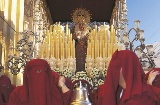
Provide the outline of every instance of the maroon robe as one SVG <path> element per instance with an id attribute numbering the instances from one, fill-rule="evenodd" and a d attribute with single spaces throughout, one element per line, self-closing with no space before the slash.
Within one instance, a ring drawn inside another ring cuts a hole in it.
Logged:
<path id="1" fill-rule="evenodd" d="M 23 85 L 16 88 L 12 93 L 9 100 L 8 105 L 69 105 L 71 92 L 69 91 L 65 93 L 62 93 L 60 88 L 58 87 L 58 83 L 59 75 L 56 73 L 51 71 L 49 64 L 45 60 L 41 59 L 34 59 L 30 61 L 29 61 L 26 66 L 24 71 L 23 80 Z M 66 85 L 68 88 L 72 87 L 71 81 L 67 80 L 66 81 Z"/>
<path id="2" fill-rule="evenodd" d="M 92 95 L 94 96 L 92 96 L 93 98 L 92 101 L 93 99 L 92 103 L 93 101 L 92 105 L 102 105 L 102 100 L 104 93 L 103 95 L 104 91 L 104 84 L 103 84 L 99 86 L 95 89 L 94 88 Z"/>
<path id="3" fill-rule="evenodd" d="M 15 87 L 16 86 L 12 85 L 10 80 L 7 76 L 3 75 L 0 77 L 0 105 L 7 105 L 7 101 L 8 103 L 10 93 L 12 92 Z"/>
<path id="4" fill-rule="evenodd" d="M 151 87 L 154 91 L 154 92 L 158 98 L 159 100 L 159 104 L 157 105 L 160 105 L 160 75 L 157 75 L 152 83 L 152 85 L 150 85 L 150 89 Z M 147 73 L 146 72 L 145 78 L 147 82 L 149 74 L 152 70 L 156 71 L 159 71 L 160 73 L 160 68 L 154 68 L 151 70 Z"/>
<path id="5" fill-rule="evenodd" d="M 152 83 L 153 86 L 160 88 L 160 75 L 157 75 Z M 147 73 L 146 72 L 145 78 L 147 82 L 149 74 L 152 70 L 156 71 L 159 71 L 160 73 L 160 68 L 154 68 L 151 70 Z"/>
<path id="6" fill-rule="evenodd" d="M 159 101 L 156 95 L 155 95 L 153 91 L 144 79 L 144 77 L 145 75 L 138 58 L 135 53 L 129 50 L 124 50 L 120 51 L 116 51 L 113 55 L 108 68 L 107 75 L 106 79 L 104 83 L 104 90 L 102 102 L 102 105 L 157 105 L 158 101 Z M 122 74 L 126 83 L 126 89 L 123 89 L 123 93 L 121 97 L 120 96 L 121 91 L 122 93 L 122 89 L 120 85 L 119 86 L 119 81 L 120 71 L 122 68 Z"/>

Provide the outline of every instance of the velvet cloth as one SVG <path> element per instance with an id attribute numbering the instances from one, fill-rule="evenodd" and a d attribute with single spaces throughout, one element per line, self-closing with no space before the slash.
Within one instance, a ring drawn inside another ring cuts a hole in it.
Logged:
<path id="1" fill-rule="evenodd" d="M 124 50 L 118 51 L 118 50 L 113 54 L 108 68 L 107 75 L 106 79 L 104 83 L 104 93 L 102 101 L 102 105 L 156 105 L 157 101 L 158 103 L 158 98 L 157 98 L 152 90 L 147 84 L 144 79 L 144 77 L 145 75 L 138 58 L 135 53 L 129 50 Z M 120 85 L 119 84 L 120 69 L 122 69 L 122 74 L 126 83 L 126 89 L 123 89 L 123 94 L 121 98 L 120 99 L 120 94 L 122 91 L 122 89 Z"/>
<path id="2" fill-rule="evenodd" d="M 157 75 L 152 83 L 153 86 L 160 88 L 160 75 Z M 155 71 L 159 71 L 160 73 L 160 68 L 154 68 L 147 73 L 146 72 L 146 77 L 145 78 L 147 82 L 149 74 L 149 73 L 154 70 Z"/>
<path id="3" fill-rule="evenodd" d="M 92 105 L 102 105 L 102 100 L 104 93 L 103 95 L 104 91 L 104 84 L 103 84 L 99 86 L 95 89 L 94 88 L 92 95 L 93 95 L 92 98 L 93 96 L 93 100 L 92 103 L 93 101 Z"/>
<path id="4" fill-rule="evenodd" d="M 62 93 L 60 88 L 58 86 L 58 82 L 59 76 L 56 72 L 52 72 L 49 65 L 46 60 L 40 59 L 33 59 L 27 63 L 24 71 L 23 80 L 23 85 L 16 88 L 12 93 L 9 100 L 8 105 L 69 105 L 70 98 L 71 96 L 70 91 L 66 92 L 67 93 Z M 71 81 L 67 80 L 66 79 L 66 84 L 68 87 L 68 88 L 72 87 Z"/>
<path id="5" fill-rule="evenodd" d="M 160 105 L 160 75 L 157 75 L 152 83 L 153 84 L 149 86 L 153 89 L 151 90 L 154 90 L 154 92 L 158 98 L 159 102 L 158 101 L 158 105 Z M 145 78 L 147 82 L 149 74 L 149 73 L 154 70 L 155 71 L 159 71 L 160 73 L 160 68 L 154 68 L 151 70 L 147 73 L 146 72 Z"/>
<path id="6" fill-rule="evenodd" d="M 15 87 L 16 86 L 12 85 L 10 80 L 7 76 L 3 75 L 0 77 L 0 105 L 6 105 L 9 99 L 9 96 L 11 92 L 12 92 Z"/>

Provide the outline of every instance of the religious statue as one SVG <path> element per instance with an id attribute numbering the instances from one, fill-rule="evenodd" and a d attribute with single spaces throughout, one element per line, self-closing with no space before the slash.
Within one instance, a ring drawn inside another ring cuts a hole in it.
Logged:
<path id="1" fill-rule="evenodd" d="M 75 47 L 76 63 L 76 72 L 83 71 L 85 71 L 85 67 L 87 48 L 87 42 L 89 37 L 89 33 L 91 29 L 89 25 L 87 24 L 90 22 L 90 18 L 91 14 L 87 10 L 82 8 L 79 8 L 77 9 L 73 12 L 72 17 L 74 24 L 74 26 L 72 30 L 73 39 L 75 40 Z"/>

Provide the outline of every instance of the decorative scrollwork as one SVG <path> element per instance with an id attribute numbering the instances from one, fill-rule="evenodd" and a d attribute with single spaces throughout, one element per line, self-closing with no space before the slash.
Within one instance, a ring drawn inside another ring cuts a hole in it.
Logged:
<path id="1" fill-rule="evenodd" d="M 16 75 L 17 74 L 21 71 L 21 68 L 23 71 L 26 64 L 26 62 L 35 57 L 37 54 L 36 44 L 42 42 L 40 41 L 39 41 L 37 37 L 39 36 L 31 31 L 27 30 L 18 34 L 23 36 L 22 37 L 17 43 L 17 45 L 15 49 L 11 43 L 10 48 L 10 50 L 14 50 L 14 49 L 16 50 L 16 54 L 10 55 L 9 54 L 7 65 L 12 74 Z"/>
<path id="2" fill-rule="evenodd" d="M 4 70 L 4 66 L 3 68 L 2 64 L 0 64 L 0 72 Z"/>

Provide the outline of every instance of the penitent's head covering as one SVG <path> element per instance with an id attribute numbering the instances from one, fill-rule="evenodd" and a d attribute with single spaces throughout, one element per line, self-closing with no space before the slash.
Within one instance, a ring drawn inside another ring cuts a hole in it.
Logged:
<path id="1" fill-rule="evenodd" d="M 3 75 L 0 77 L 0 99 L 1 97 L 0 101 L 2 101 L 0 103 L 7 103 L 9 98 L 9 96 L 12 91 L 12 90 L 16 87 L 12 85 L 10 80 L 7 76 Z"/>
<path id="2" fill-rule="evenodd" d="M 24 101 L 28 103 L 28 105 L 52 105 L 52 100 L 51 100 L 54 88 L 53 90 L 52 77 L 52 75 L 50 67 L 47 61 L 46 61 L 42 59 L 32 59 L 34 60 L 30 60 L 26 65 L 24 72 L 23 86 L 25 90 L 25 94 L 22 101 Z"/>
<path id="3" fill-rule="evenodd" d="M 148 91 L 144 86 L 145 82 L 143 80 L 143 76 L 145 75 L 138 58 L 135 53 L 129 50 L 123 50 L 119 51 L 117 50 L 113 55 L 108 68 L 107 75 L 106 79 L 104 83 L 104 94 L 102 102 L 102 105 L 117 105 L 119 96 L 118 90 L 122 91 L 121 90 L 123 89 L 119 86 L 119 81 L 120 71 L 122 68 L 122 74 L 126 83 L 126 89 L 124 89 L 123 94 L 121 98 L 121 102 L 125 102 L 125 100 L 130 99 L 131 96 L 135 95 L 139 95 L 143 93 L 144 91 Z"/>
<path id="4" fill-rule="evenodd" d="M 153 86 L 160 88 L 160 75 L 157 75 L 152 83 Z M 160 68 L 154 68 L 147 73 L 145 78 L 146 78 L 147 81 L 148 79 L 149 73 L 152 71 L 159 71 L 160 73 Z"/>

